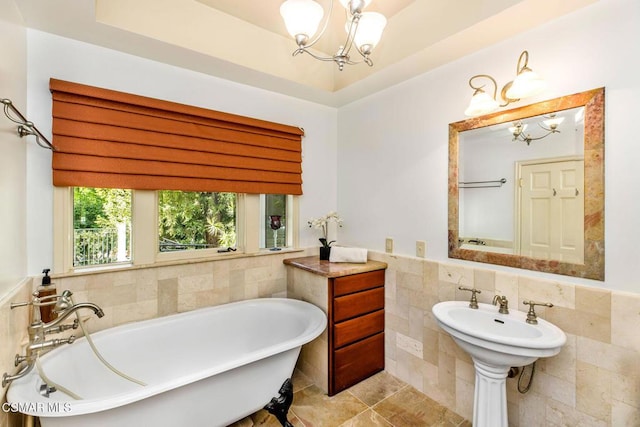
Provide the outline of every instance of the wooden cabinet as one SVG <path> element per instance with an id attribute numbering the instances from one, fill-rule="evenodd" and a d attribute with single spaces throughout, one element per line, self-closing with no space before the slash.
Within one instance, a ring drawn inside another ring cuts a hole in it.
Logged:
<path id="1" fill-rule="evenodd" d="M 368 272 L 329 279 L 329 359 L 329 395 L 335 394 L 384 369 L 384 270 Z"/>
<path id="2" fill-rule="evenodd" d="M 287 267 L 295 267 L 287 269 L 287 291 L 288 297 L 300 299 L 313 303 L 323 309 L 327 315 L 328 323 L 326 333 L 317 339 L 303 347 L 298 365 L 299 369 L 313 379 L 315 383 L 326 391 L 328 395 L 333 395 L 384 369 L 384 327 L 385 323 L 384 304 L 385 263 L 370 261 L 365 264 L 348 264 L 319 261 L 317 256 L 284 260 Z"/>

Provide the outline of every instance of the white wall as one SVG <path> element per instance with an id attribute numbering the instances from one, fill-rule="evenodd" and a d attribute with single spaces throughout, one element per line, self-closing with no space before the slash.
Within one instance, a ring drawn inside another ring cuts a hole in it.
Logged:
<path id="1" fill-rule="evenodd" d="M 385 236 L 394 238 L 395 253 L 414 255 L 416 240 L 426 240 L 428 259 L 447 260 L 447 227 L 448 123 L 465 119 L 463 112 L 473 94 L 467 83 L 472 74 L 489 73 L 502 85 L 513 78 L 518 57 L 523 50 L 529 50 L 529 66 L 544 76 L 549 83 L 547 91 L 530 102 L 542 100 L 606 86 L 605 206 L 606 280 L 601 282 L 530 272 L 519 273 L 640 293 L 640 263 L 638 245 L 640 241 L 640 152 L 636 129 L 640 81 L 637 74 L 640 67 L 640 3 L 636 0 L 601 0 L 595 4 L 535 29 L 341 108 L 338 117 L 338 207 L 345 220 L 340 233 L 341 243 L 383 251 Z"/>
<path id="2" fill-rule="evenodd" d="M 317 233 L 305 227 L 307 218 L 319 216 L 337 208 L 337 178 L 336 163 L 337 141 L 337 109 L 262 90 L 88 44 L 33 30 L 28 30 L 28 86 L 29 116 L 47 136 L 51 126 L 51 97 L 48 87 L 50 77 L 152 97 L 302 127 L 307 135 L 303 140 L 303 191 L 300 206 L 302 246 L 317 246 Z M 29 150 L 28 240 L 29 244 L 28 270 L 30 275 L 39 273 L 43 267 L 52 265 L 52 207 L 51 152 L 32 146 Z"/>
<path id="3" fill-rule="evenodd" d="M 595 4 L 499 44 L 336 110 L 296 99 L 33 30 L 28 30 L 28 115 L 46 134 L 52 122 L 48 78 L 53 77 L 305 127 L 307 135 L 304 141 L 304 192 L 301 205 L 302 246 L 317 245 L 317 233 L 305 227 L 305 219 L 337 208 L 345 220 L 338 242 L 383 251 L 385 236 L 394 238 L 396 253 L 413 255 L 416 240 L 426 240 L 428 259 L 447 260 L 447 167 L 448 123 L 464 119 L 463 113 L 473 91 L 466 85 L 471 74 L 491 73 L 501 85 L 512 78 L 520 51 L 529 50 L 531 67 L 546 77 L 550 88 L 531 102 L 606 86 L 606 279 L 605 283 L 525 272 L 528 274 L 640 293 L 640 264 L 636 247 L 640 237 L 640 188 L 635 184 L 640 176 L 640 153 L 633 128 L 635 107 L 640 91 L 636 70 L 640 68 L 639 39 L 640 3 L 635 0 L 601 0 Z M 52 232 L 50 152 L 28 144 L 27 211 L 28 274 L 36 274 L 51 263 Z M 11 219 L 20 229 L 20 220 Z"/>
<path id="4" fill-rule="evenodd" d="M 25 220 L 26 198 L 26 146 L 31 143 L 30 138 L 20 139 L 17 135 L 17 126 L 0 114 L 0 226 L 2 231 L 0 246 L 0 299 L 9 290 L 20 282 L 26 276 L 26 224 Z M 21 17 L 13 0 L 0 0 L 0 82 L 0 98 L 9 98 L 22 114 L 26 114 L 26 34 Z"/>

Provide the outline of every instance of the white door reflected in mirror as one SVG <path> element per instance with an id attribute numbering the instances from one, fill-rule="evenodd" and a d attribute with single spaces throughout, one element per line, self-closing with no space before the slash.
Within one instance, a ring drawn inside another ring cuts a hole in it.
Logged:
<path id="1" fill-rule="evenodd" d="M 459 180 L 464 183 L 493 182 L 498 184 L 460 185 L 459 196 L 459 239 L 463 249 L 519 255 L 540 259 L 582 263 L 584 259 L 583 229 L 584 207 L 583 189 L 584 185 L 583 157 L 584 153 L 584 106 L 563 111 L 461 132 L 459 142 Z"/>

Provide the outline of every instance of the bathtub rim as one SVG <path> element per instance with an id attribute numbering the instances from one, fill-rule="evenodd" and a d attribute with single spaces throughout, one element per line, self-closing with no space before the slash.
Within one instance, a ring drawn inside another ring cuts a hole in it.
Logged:
<path id="1" fill-rule="evenodd" d="M 35 368 L 24 377 L 14 381 L 9 387 L 6 394 L 7 402 L 43 404 L 46 409 L 49 403 L 71 404 L 73 408 L 72 412 L 57 412 L 42 411 L 40 407 L 35 411 L 23 411 L 24 414 L 42 417 L 67 417 L 105 411 L 139 401 L 216 375 L 299 347 L 311 341 L 323 333 L 327 324 L 326 314 L 318 307 L 308 302 L 290 298 L 256 298 L 217 305 L 145 320 L 137 321 L 108 328 L 91 334 L 92 338 L 122 330 L 132 330 L 139 329 L 150 323 L 157 324 L 168 323 L 175 319 L 195 317 L 207 311 L 231 309 L 238 305 L 284 304 L 290 306 L 297 306 L 297 310 L 307 311 L 312 319 L 302 333 L 291 339 L 252 352 L 195 373 L 160 383 L 149 385 L 106 397 L 76 400 L 70 397 L 66 400 L 48 399 L 35 392 L 41 379 Z M 42 356 L 43 361 L 64 351 L 66 347 L 59 347 Z M 86 341 L 85 336 L 77 339 L 78 343 Z M 30 400 L 19 400 L 27 395 Z M 37 400 L 30 399 L 36 397 Z"/>

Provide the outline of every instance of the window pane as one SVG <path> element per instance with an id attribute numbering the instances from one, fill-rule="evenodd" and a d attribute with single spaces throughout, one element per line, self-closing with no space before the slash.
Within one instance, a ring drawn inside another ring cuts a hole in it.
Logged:
<path id="1" fill-rule="evenodd" d="M 287 247 L 287 232 L 286 228 L 287 220 L 287 195 L 280 195 L 268 194 L 264 196 L 264 216 L 263 220 L 264 228 L 264 248 L 274 248 Z"/>
<path id="2" fill-rule="evenodd" d="M 163 252 L 236 246 L 236 193 L 230 193 L 186 192 L 180 191 L 158 191 L 159 222 L 159 250 Z"/>
<path id="3" fill-rule="evenodd" d="M 73 227 L 74 231 L 73 260 L 74 267 L 100 265 L 127 262 L 131 262 L 131 190 L 75 187 L 73 195 Z"/>

